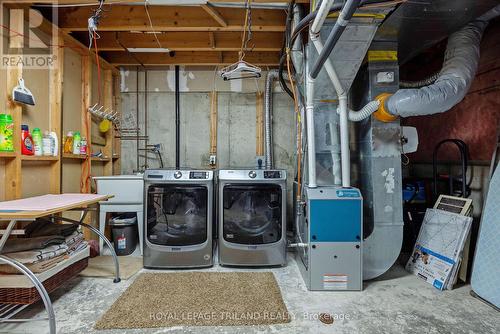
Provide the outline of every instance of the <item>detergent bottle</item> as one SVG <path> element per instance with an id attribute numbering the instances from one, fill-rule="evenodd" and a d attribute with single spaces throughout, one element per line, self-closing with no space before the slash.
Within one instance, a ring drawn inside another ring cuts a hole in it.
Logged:
<path id="1" fill-rule="evenodd" d="M 21 153 L 24 155 L 32 155 L 34 154 L 33 141 L 31 134 L 30 134 L 28 125 L 21 125 L 21 131 L 22 129 L 21 136 L 21 141 L 22 139 L 21 146 Z"/>

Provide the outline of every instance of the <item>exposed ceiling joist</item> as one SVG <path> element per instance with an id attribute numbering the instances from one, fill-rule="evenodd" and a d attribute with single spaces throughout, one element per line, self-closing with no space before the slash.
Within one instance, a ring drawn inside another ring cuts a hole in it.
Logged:
<path id="1" fill-rule="evenodd" d="M 137 53 L 131 54 L 127 52 L 114 52 L 104 53 L 103 56 L 112 64 L 116 66 L 136 66 L 138 61 L 146 66 L 159 66 L 182 65 L 210 66 L 219 65 L 225 65 L 235 63 L 238 59 L 238 52 L 218 52 L 206 52 L 202 53 L 196 52 L 176 52 L 174 56 L 164 53 Z M 277 66 L 279 63 L 279 52 L 253 52 L 246 55 L 245 60 L 258 66 Z"/>
<path id="2" fill-rule="evenodd" d="M 226 21 L 222 16 L 214 7 L 209 4 L 205 4 L 207 5 L 201 5 L 202 8 L 215 20 L 223 27 L 227 27 L 227 25 L 228 25 Z"/>
<path id="3" fill-rule="evenodd" d="M 201 52 L 210 51 L 239 51 L 241 47 L 241 33 L 237 32 L 170 32 L 157 34 L 158 39 L 163 47 L 173 51 L 197 51 Z M 98 41 L 98 46 L 100 51 L 123 51 L 123 46 L 130 48 L 154 48 L 158 47 L 156 40 L 153 34 L 149 33 L 111 32 L 100 32 L 101 37 Z M 271 52 L 280 51 L 284 36 L 282 33 L 264 33 L 260 32 L 254 34 L 249 46 L 252 47 L 252 52 Z M 83 32 L 73 33 L 73 36 L 84 43 L 88 43 L 88 33 Z"/>
<path id="4" fill-rule="evenodd" d="M 198 6 L 194 7 L 176 6 L 156 6 L 150 12 L 155 31 L 167 32 L 172 31 L 243 31 L 245 10 L 232 8 L 217 8 L 218 13 L 224 18 L 227 25 L 222 26 L 206 13 L 204 9 Z M 113 5 L 110 11 L 105 13 L 99 25 L 99 31 L 152 31 L 143 6 Z M 266 9 L 252 9 L 252 31 L 282 32 L 285 30 L 286 12 Z M 64 7 L 59 9 L 59 27 L 66 31 L 87 31 L 88 19 L 92 10 L 88 7 Z"/>
<path id="5" fill-rule="evenodd" d="M 97 4 L 100 2 L 97 0 L 17 0 L 12 2 L 18 3 L 37 4 L 50 4 L 69 5 L 73 5 L 86 4 L 88 5 Z M 143 2 L 144 1 L 138 0 L 106 0 L 106 4 L 131 4 Z M 288 3 L 290 0 L 252 0 L 252 2 L 257 3 Z M 227 2 L 241 3 L 245 2 L 245 0 L 210 0 L 209 3 L 229 3 Z M 309 0 L 296 0 L 296 3 L 309 3 Z M 180 0 L 179 3 L 183 2 Z"/>

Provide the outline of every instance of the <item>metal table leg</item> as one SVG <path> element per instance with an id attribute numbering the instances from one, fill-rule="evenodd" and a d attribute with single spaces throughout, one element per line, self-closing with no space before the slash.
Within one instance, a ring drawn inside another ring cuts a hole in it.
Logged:
<path id="1" fill-rule="evenodd" d="M 114 260 L 115 268 L 115 277 L 113 281 L 114 283 L 118 283 L 121 281 L 119 271 L 119 265 L 118 258 L 115 251 L 113 246 L 103 233 L 100 232 L 100 230 L 90 225 L 82 222 L 86 218 L 87 211 L 83 211 L 81 216 L 80 221 L 77 221 L 72 219 L 61 217 L 53 217 L 53 219 L 67 222 L 87 228 L 98 235 L 106 244 L 110 249 Z"/>
<path id="2" fill-rule="evenodd" d="M 34 285 L 40 295 L 43 302 L 48 315 L 49 326 L 50 334 L 56 334 L 56 328 L 55 315 L 51 301 L 47 292 L 43 285 L 33 272 L 30 271 L 27 267 L 15 260 L 0 254 L 0 262 L 4 262 L 12 266 L 28 277 Z"/>

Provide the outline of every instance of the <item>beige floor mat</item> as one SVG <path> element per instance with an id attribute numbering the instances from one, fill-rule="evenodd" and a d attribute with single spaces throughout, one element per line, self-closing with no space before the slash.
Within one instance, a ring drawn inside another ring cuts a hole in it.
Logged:
<path id="1" fill-rule="evenodd" d="M 289 323 L 291 318 L 283 301 L 280 290 L 273 273 L 267 272 L 260 273 L 252 272 L 183 272 L 181 273 L 143 273 L 135 281 L 119 298 L 96 324 L 95 329 L 156 328 L 161 327 L 184 326 L 221 326 L 266 325 L 284 323 Z"/>

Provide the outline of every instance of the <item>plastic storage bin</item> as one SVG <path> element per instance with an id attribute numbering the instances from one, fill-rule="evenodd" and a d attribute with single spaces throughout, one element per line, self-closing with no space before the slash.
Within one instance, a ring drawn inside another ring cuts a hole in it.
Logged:
<path id="1" fill-rule="evenodd" d="M 135 213 L 129 213 L 120 215 L 110 220 L 109 225 L 111 226 L 114 245 L 115 252 L 119 256 L 123 256 L 132 254 L 136 248 L 137 244 L 138 236 L 137 217 Z"/>

